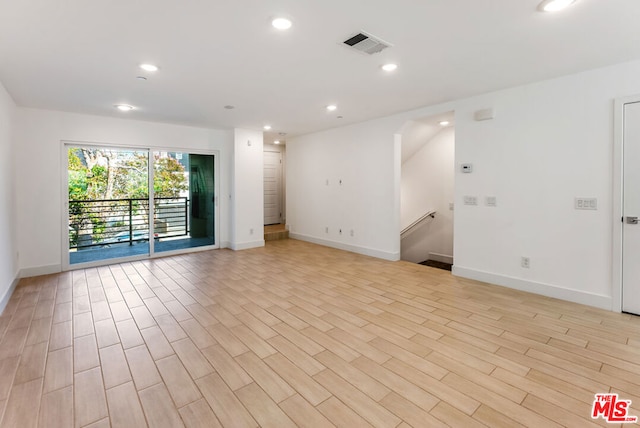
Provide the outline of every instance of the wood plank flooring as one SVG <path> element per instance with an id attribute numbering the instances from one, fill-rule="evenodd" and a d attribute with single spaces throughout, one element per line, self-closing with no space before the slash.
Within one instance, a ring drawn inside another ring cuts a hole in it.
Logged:
<path id="1" fill-rule="evenodd" d="M 630 414 L 640 416 L 640 318 L 570 303 L 453 277 L 449 272 L 404 262 L 389 262 L 293 240 L 269 242 L 265 248 L 242 251 L 218 250 L 22 279 L 0 319 L 0 414 L 2 427 L 332 427 L 482 427 L 575 427 L 608 426 L 603 419 L 591 420 L 591 407 L 595 393 L 612 392 L 632 401 Z"/>

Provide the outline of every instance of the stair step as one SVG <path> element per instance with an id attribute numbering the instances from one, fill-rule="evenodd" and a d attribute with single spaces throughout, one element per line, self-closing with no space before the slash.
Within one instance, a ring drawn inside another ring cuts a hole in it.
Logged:
<path id="1" fill-rule="evenodd" d="M 287 230 L 282 230 L 284 231 L 266 232 L 264 234 L 264 240 L 266 241 L 270 241 L 288 239 L 289 237 L 289 231 Z"/>
<path id="2" fill-rule="evenodd" d="M 452 264 L 442 262 L 434 260 L 428 260 L 424 261 L 419 263 L 419 264 L 427 266 L 450 271 L 452 270 Z"/>

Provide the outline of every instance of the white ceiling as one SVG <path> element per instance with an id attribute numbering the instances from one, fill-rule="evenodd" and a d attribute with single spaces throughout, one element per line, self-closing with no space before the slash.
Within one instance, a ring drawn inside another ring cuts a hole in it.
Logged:
<path id="1" fill-rule="evenodd" d="M 3 0 L 0 4 L 0 79 L 18 105 L 23 106 L 218 128 L 240 127 L 260 130 L 265 123 L 272 124 L 271 140 L 283 131 L 289 136 L 325 129 L 489 91 L 640 58 L 640 0 L 581 0 L 563 13 L 546 14 L 535 11 L 540 0 L 322 0 L 253 0 L 231 1 L 207 0 Z M 371 57 L 351 51 L 339 43 L 361 29 L 391 43 L 393 47 Z M 295 26 L 287 32 L 279 32 L 270 26 L 270 18 L 281 13 L 291 17 Z M 144 82 L 136 79 L 141 61 L 159 64 L 161 70 Z M 386 75 L 378 66 L 390 61 L 398 63 L 398 71 Z M 139 108 L 123 115 L 112 107 L 118 103 L 131 104 Z M 323 107 L 336 102 L 339 110 L 328 114 Z M 233 111 L 222 108 L 234 104 Z"/>
<path id="2" fill-rule="evenodd" d="M 401 153 L 401 161 L 402 165 L 414 155 L 431 140 L 442 131 L 447 128 L 455 127 L 455 121 L 454 112 L 447 112 L 439 114 L 407 121 L 404 125 L 401 131 L 402 136 Z M 439 123 L 446 121 L 448 124 L 444 126 Z"/>

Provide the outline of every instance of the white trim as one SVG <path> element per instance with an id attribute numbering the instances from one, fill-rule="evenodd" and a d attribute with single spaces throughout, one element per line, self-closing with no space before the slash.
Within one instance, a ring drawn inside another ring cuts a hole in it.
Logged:
<path id="1" fill-rule="evenodd" d="M 32 277 L 51 274 L 58 273 L 62 272 L 62 265 L 58 264 L 54 264 L 52 265 L 39 266 L 35 267 L 23 268 L 20 270 L 19 277 L 21 278 Z"/>
<path id="2" fill-rule="evenodd" d="M 390 261 L 396 261 L 400 260 L 400 252 L 388 252 L 375 249 L 347 244 L 335 241 L 318 238 L 297 233 L 290 233 L 290 238 L 338 249 L 364 255 L 378 258 Z"/>
<path id="3" fill-rule="evenodd" d="M 439 253 L 434 253 L 430 252 L 429 254 L 428 252 L 428 260 L 432 260 L 444 263 L 453 264 L 454 259 L 452 255 L 448 255 Z"/>
<path id="4" fill-rule="evenodd" d="M 152 150 L 150 148 L 147 152 L 147 156 L 148 196 L 148 205 L 149 209 L 148 214 L 148 237 L 154 237 L 154 239 L 148 239 L 149 249 L 149 257 L 152 257 L 155 253 L 155 216 L 156 212 L 155 207 L 155 200 L 154 202 L 155 194 L 154 186 L 155 168 L 153 154 Z"/>
<path id="5" fill-rule="evenodd" d="M 2 315 L 16 287 L 20 280 L 20 276 L 16 275 L 13 280 L 10 287 L 7 290 L 0 300 L 0 315 Z"/>
<path id="6" fill-rule="evenodd" d="M 510 277 L 458 266 L 454 266 L 452 270 L 453 275 L 474 280 L 541 295 L 595 307 L 603 309 L 610 310 L 612 302 L 612 298 L 608 296 L 585 292 L 580 290 L 570 289 L 549 284 L 525 280 L 518 278 Z"/>
<path id="7" fill-rule="evenodd" d="M 265 246 L 265 243 L 264 238 L 263 240 L 253 241 L 238 243 L 232 243 L 230 246 L 231 249 L 235 251 L 245 250 L 247 249 L 263 247 Z"/>
<path id="8" fill-rule="evenodd" d="M 220 186 L 221 176 L 220 165 L 221 155 L 219 150 L 213 150 L 206 154 L 214 155 L 214 245 L 211 247 L 215 249 L 221 248 L 220 241 L 220 223 L 221 219 L 220 200 L 221 193 L 220 192 Z"/>
<path id="9" fill-rule="evenodd" d="M 107 266 L 138 261 L 147 260 L 151 258 L 147 255 L 138 255 L 136 256 L 129 256 L 117 258 L 110 258 L 99 260 L 82 263 L 75 263 L 70 265 L 68 271 L 78 270 L 83 269 L 97 267 Z"/>
<path id="10" fill-rule="evenodd" d="M 66 271 L 70 269 L 69 240 L 69 220 L 69 211 L 68 170 L 68 151 L 72 144 L 61 140 L 61 189 L 62 200 L 61 203 L 62 208 L 61 219 L 61 238 L 60 242 L 61 250 L 61 263 L 60 267 L 62 271 Z"/>
<path id="11" fill-rule="evenodd" d="M 164 251 L 156 252 L 148 258 L 151 259 L 160 258 L 164 257 L 175 256 L 192 253 L 219 249 L 219 247 L 214 245 L 205 245 L 207 246 L 191 247 L 185 248 L 168 251 Z"/>
<path id="12" fill-rule="evenodd" d="M 231 248 L 231 243 L 228 241 L 221 241 L 220 244 L 220 248 Z"/>
<path id="13" fill-rule="evenodd" d="M 640 102 L 640 94 L 631 96 L 616 99 L 614 103 L 614 120 L 613 124 L 614 134 L 613 167 L 613 181 L 612 214 L 613 218 L 612 233 L 612 287 L 611 310 L 615 312 L 622 312 L 623 261 L 623 225 L 622 221 L 623 213 L 623 190 L 624 132 L 624 108 L 625 104 L 635 103 Z"/>

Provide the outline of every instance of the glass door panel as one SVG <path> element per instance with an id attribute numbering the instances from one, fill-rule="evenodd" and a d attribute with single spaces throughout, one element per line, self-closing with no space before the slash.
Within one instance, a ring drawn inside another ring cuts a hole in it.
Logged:
<path id="1" fill-rule="evenodd" d="M 172 251 L 189 248 L 215 245 L 215 227 L 214 156 L 174 152 L 153 152 L 154 162 L 154 252 Z"/>
<path id="2" fill-rule="evenodd" d="M 68 212 L 69 264 L 87 263 L 110 259 L 149 255 L 149 228 L 148 151 L 142 151 L 91 147 L 69 147 L 67 149 L 68 171 Z"/>

